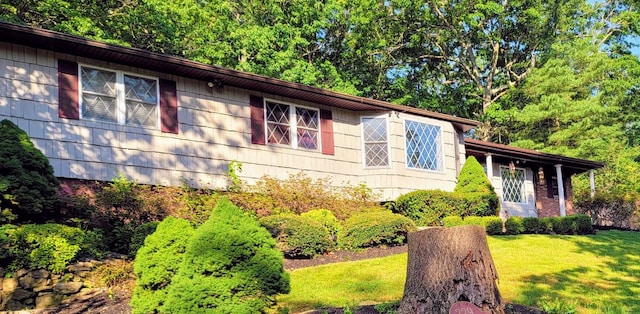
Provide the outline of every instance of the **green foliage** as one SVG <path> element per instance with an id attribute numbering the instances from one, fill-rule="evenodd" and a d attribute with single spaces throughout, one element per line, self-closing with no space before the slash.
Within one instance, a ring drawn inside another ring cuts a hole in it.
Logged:
<path id="1" fill-rule="evenodd" d="M 442 219 L 443 226 L 447 227 L 451 227 L 463 225 L 463 218 L 459 216 L 447 216 Z"/>
<path id="2" fill-rule="evenodd" d="M 128 254 L 130 258 L 134 258 L 138 250 L 142 247 L 147 236 L 155 232 L 155 231 L 159 223 L 160 222 L 155 221 L 144 223 L 134 229 L 129 246 L 129 254 Z"/>
<path id="3" fill-rule="evenodd" d="M 510 216 L 505 222 L 505 224 L 506 234 L 513 235 L 521 234 L 521 233 L 525 232 L 525 228 L 523 220 L 521 217 L 514 216 Z"/>
<path id="4" fill-rule="evenodd" d="M 331 236 L 334 241 L 336 240 L 339 233 L 342 229 L 342 225 L 340 221 L 335 217 L 331 211 L 323 209 L 317 209 L 301 214 L 301 216 L 309 218 L 322 224 L 329 232 Z"/>
<path id="5" fill-rule="evenodd" d="M 454 189 L 455 192 L 470 193 L 488 193 L 495 192 L 485 173 L 484 169 L 474 156 L 468 156 L 458 176 L 456 187 Z"/>
<path id="6" fill-rule="evenodd" d="M 367 212 L 356 214 L 349 218 L 344 223 L 344 228 L 338 239 L 339 246 L 346 249 L 357 249 L 380 245 L 399 245 L 406 242 L 408 233 L 417 230 L 414 222 L 404 216 L 386 211 L 378 211 L 374 212 Z"/>
<path id="7" fill-rule="evenodd" d="M 207 221 L 199 227 L 189 241 L 183 262 L 177 274 L 172 280 L 162 312 L 175 313 L 259 313 L 272 304 L 276 294 L 289 292 L 289 278 L 283 267 L 283 257 L 271 235 L 252 217 L 238 208 L 226 199 L 222 198 Z"/>
<path id="8" fill-rule="evenodd" d="M 235 160 L 232 160 L 228 165 L 227 175 L 229 183 L 227 190 L 231 192 L 240 192 L 242 189 L 243 183 L 239 176 L 242 171 L 242 163 Z"/>
<path id="9" fill-rule="evenodd" d="M 438 225 L 441 219 L 448 215 L 454 215 L 463 216 L 465 212 L 461 212 L 458 207 L 462 200 L 459 194 L 455 194 L 448 192 L 437 190 L 417 190 L 400 196 L 394 201 L 393 211 L 409 218 L 416 222 L 416 224 L 423 226 Z"/>
<path id="10" fill-rule="evenodd" d="M 1 120 L 0 125 L 0 223 L 15 220 L 19 222 L 35 221 L 40 222 L 54 217 L 58 203 L 57 188 L 59 183 L 48 160 L 40 150 L 34 146 L 26 133 L 9 120 Z"/>
<path id="11" fill-rule="evenodd" d="M 322 254 L 332 249 L 334 245 L 330 232 L 321 222 L 307 216 L 300 216 L 292 214 L 280 214 L 261 218 L 260 222 L 270 233 L 275 240 L 279 249 L 283 252 L 285 256 L 293 258 L 308 257 L 313 257 L 317 255 Z"/>
<path id="12" fill-rule="evenodd" d="M 85 231 L 79 228 L 56 224 L 30 224 L 21 226 L 3 225 L 0 229 L 0 245 L 4 252 L 0 257 L 3 266 L 7 266 L 11 269 L 28 268 L 43 268 L 60 274 L 70 262 L 80 257 L 99 257 L 103 249 L 100 235 L 90 231 Z"/>
<path id="13" fill-rule="evenodd" d="M 621 228 L 630 228 L 630 223 L 633 217 L 637 217 L 638 211 L 634 199 L 628 199 L 609 193 L 598 193 L 592 198 L 583 198 L 575 202 L 577 212 L 589 216 L 595 226 L 611 226 Z"/>
<path id="14" fill-rule="evenodd" d="M 144 240 L 144 244 L 137 252 L 134 267 L 134 272 L 137 277 L 136 284 L 131 301 L 132 313 L 137 314 L 154 313 L 160 309 L 166 300 L 169 286 L 174 276 L 178 271 L 184 257 L 188 241 L 194 232 L 193 228 L 187 220 L 168 217 L 155 227 L 155 231 Z"/>
<path id="15" fill-rule="evenodd" d="M 486 216 L 484 217 L 483 217 L 485 229 L 488 235 L 499 235 L 503 234 L 503 222 L 501 218 L 496 216 Z"/>
<path id="16" fill-rule="evenodd" d="M 526 217 L 522 218 L 522 225 L 524 229 L 522 233 L 528 234 L 532 234 L 543 233 L 541 229 L 542 228 L 539 219 L 535 217 Z"/>

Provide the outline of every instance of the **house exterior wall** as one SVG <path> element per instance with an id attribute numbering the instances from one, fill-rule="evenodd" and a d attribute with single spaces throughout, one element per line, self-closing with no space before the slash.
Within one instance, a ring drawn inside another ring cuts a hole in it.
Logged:
<path id="1" fill-rule="evenodd" d="M 226 174 L 229 163 L 234 160 L 242 163 L 241 179 L 253 183 L 265 174 L 283 179 L 302 170 L 312 178 L 330 178 L 334 185 L 364 183 L 382 196 L 380 200 L 391 200 L 404 193 L 418 189 L 432 189 L 453 190 L 459 168 L 465 154 L 463 137 L 449 122 L 397 112 L 355 112 L 332 107 L 328 104 L 315 104 L 263 93 L 225 86 L 221 89 L 208 87 L 206 82 L 114 64 L 101 60 L 92 60 L 14 44 L 0 43 L 0 119 L 9 119 L 29 134 L 33 142 L 49 159 L 57 177 L 93 180 L 110 180 L 120 173 L 143 184 L 180 185 L 184 179 L 190 186 L 222 189 L 227 186 Z M 63 119 L 58 117 L 58 90 L 57 63 L 59 59 L 73 61 L 87 65 L 172 80 L 177 83 L 179 133 L 164 133 L 158 129 L 82 120 Z M 320 152 L 270 145 L 251 144 L 250 95 L 312 108 L 332 110 L 335 155 L 325 155 Z M 406 165 L 404 126 L 406 119 L 430 123 L 441 127 L 443 147 L 444 172 L 408 169 Z M 365 169 L 363 162 L 361 116 L 386 116 L 389 125 L 390 167 Z"/>
<path id="2" fill-rule="evenodd" d="M 524 170 L 524 193 L 525 199 L 523 203 L 507 202 L 504 200 L 503 181 L 501 174 L 501 167 L 508 167 L 508 164 L 502 164 L 494 162 L 493 165 L 493 175 L 489 178 L 492 185 L 501 202 L 501 207 L 500 216 L 507 219 L 509 216 L 530 217 L 537 217 L 538 213 L 536 209 L 536 196 L 535 187 L 532 170 L 528 167 L 524 168 L 516 168 Z M 486 164 L 482 165 L 486 168 Z"/>
<path id="3" fill-rule="evenodd" d="M 550 191 L 552 184 L 548 184 L 547 180 L 557 179 L 552 175 L 555 175 L 555 169 L 548 167 L 543 169 L 545 180 L 538 178 L 535 185 L 537 198 L 536 199 L 536 207 L 538 210 L 539 217 L 555 217 L 561 215 L 558 195 L 557 197 L 553 191 Z M 570 175 L 564 174 L 563 176 L 563 180 L 565 196 L 565 210 L 567 215 L 575 214 L 576 212 L 573 205 L 573 193 Z"/>

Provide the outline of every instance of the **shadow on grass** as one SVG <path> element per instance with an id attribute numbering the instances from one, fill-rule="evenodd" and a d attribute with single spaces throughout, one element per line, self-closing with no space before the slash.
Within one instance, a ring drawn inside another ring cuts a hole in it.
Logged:
<path id="1" fill-rule="evenodd" d="M 592 313 L 640 313 L 640 267 L 640 233 L 634 232 L 612 231 L 605 231 L 593 236 L 584 237 L 577 237 L 572 242 L 576 244 L 579 253 L 590 253 L 596 256 L 593 265 L 577 267 L 562 271 L 526 276 L 521 279 L 526 283 L 521 294 L 521 302 L 527 304 L 536 303 L 540 306 L 546 302 L 561 302 L 574 305 Z"/>

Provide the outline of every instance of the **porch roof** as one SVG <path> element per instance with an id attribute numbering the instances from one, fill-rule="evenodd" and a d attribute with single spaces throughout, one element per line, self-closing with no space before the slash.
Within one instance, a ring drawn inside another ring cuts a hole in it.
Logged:
<path id="1" fill-rule="evenodd" d="M 560 164 L 565 168 L 572 169 L 575 173 L 579 173 L 604 167 L 604 163 L 552 154 L 540 152 L 535 150 L 526 149 L 472 139 L 465 139 L 465 146 L 467 155 L 482 156 L 489 154 L 494 156 L 516 161 L 521 161 L 535 163 L 541 165 L 555 165 Z"/>
<path id="2" fill-rule="evenodd" d="M 407 113 L 451 122 L 458 130 L 467 131 L 477 126 L 477 121 L 412 107 L 394 104 L 379 100 L 349 95 L 301 84 L 201 63 L 173 56 L 150 52 L 145 50 L 120 46 L 47 30 L 0 22 L 0 41 L 77 56 L 100 60 L 104 60 L 125 65 L 204 81 L 287 97 L 354 111 L 373 111 L 386 112 L 391 111 Z"/>

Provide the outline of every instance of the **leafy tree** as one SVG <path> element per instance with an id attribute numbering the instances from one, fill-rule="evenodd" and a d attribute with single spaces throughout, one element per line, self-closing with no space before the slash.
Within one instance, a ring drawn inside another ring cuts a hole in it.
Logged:
<path id="1" fill-rule="evenodd" d="M 219 202 L 209 219 L 199 227 L 189 241 L 183 262 L 177 274 L 173 279 L 162 311 L 170 313 L 259 313 L 273 302 L 273 296 L 279 293 L 289 293 L 289 278 L 283 267 L 282 253 L 276 248 L 276 243 L 267 230 L 260 226 L 256 219 L 243 212 L 224 197 Z"/>
<path id="2" fill-rule="evenodd" d="M 58 201 L 57 190 L 59 183 L 48 160 L 41 151 L 37 149 L 23 130 L 9 120 L 2 120 L 0 124 L 0 209 L 1 213 L 0 222 L 4 220 L 16 220 L 20 222 L 31 221 L 44 221 L 52 218 Z"/>

